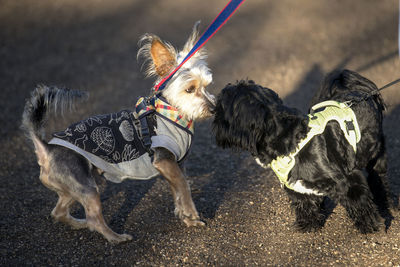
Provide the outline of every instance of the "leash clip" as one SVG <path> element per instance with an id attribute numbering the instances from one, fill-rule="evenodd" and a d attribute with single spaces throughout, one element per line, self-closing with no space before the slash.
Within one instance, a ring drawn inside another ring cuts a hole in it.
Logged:
<path id="1" fill-rule="evenodd" d="M 353 101 L 350 100 L 342 102 L 345 106 L 346 105 L 347 108 L 349 108 L 354 104 Z"/>

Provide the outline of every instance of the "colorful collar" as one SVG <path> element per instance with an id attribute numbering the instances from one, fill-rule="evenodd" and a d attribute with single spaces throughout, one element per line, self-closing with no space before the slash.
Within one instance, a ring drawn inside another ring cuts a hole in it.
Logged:
<path id="1" fill-rule="evenodd" d="M 174 107 L 170 105 L 166 99 L 160 95 L 156 95 L 151 98 L 140 97 L 136 104 L 136 112 L 139 118 L 149 113 L 156 112 L 160 116 L 166 119 L 175 124 L 179 127 L 193 135 L 194 131 L 194 125 L 193 120 L 189 120 L 186 116 L 180 114 L 179 110 Z"/>

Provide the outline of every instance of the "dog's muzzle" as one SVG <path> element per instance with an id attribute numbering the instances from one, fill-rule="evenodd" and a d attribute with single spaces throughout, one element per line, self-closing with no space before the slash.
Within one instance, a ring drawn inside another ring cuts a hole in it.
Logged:
<path id="1" fill-rule="evenodd" d="M 215 96 L 209 93 L 203 88 L 202 89 L 202 93 L 205 98 L 207 105 L 209 109 L 210 113 L 214 114 L 216 105 L 216 100 Z"/>

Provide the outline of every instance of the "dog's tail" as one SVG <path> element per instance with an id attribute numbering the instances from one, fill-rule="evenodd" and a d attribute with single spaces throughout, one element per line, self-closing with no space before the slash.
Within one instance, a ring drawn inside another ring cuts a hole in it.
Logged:
<path id="1" fill-rule="evenodd" d="M 31 139 L 35 147 L 35 151 L 39 160 L 39 164 L 41 163 L 41 159 L 45 155 L 47 155 L 47 145 L 44 139 L 44 128 L 50 112 L 59 112 L 63 115 L 66 110 L 72 110 L 76 99 L 87 99 L 88 93 L 77 90 L 61 89 L 54 87 L 38 86 L 32 93 L 30 98 L 26 102 L 22 118 L 22 128 L 27 136 L 27 137 Z"/>

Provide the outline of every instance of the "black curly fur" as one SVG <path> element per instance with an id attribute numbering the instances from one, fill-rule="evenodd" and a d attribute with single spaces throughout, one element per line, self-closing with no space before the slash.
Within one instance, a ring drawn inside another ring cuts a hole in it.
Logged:
<path id="1" fill-rule="evenodd" d="M 324 196 L 327 196 L 343 205 L 356 226 L 362 233 L 377 231 L 379 223 L 379 212 L 390 215 L 387 193 L 386 164 L 386 155 L 382 123 L 384 104 L 383 100 L 379 94 L 369 97 L 369 94 L 378 88 L 373 82 L 352 71 L 344 70 L 330 73 L 312 99 L 312 105 L 326 100 L 351 101 L 355 104 L 352 107 L 356 115 L 362 137 L 357 146 L 356 155 L 345 137 L 338 123 L 334 121 L 328 123 L 323 134 L 314 137 L 300 152 L 295 158 L 296 164 L 289 175 L 289 182 L 294 183 L 301 179 L 304 186 L 323 195 L 302 194 L 286 188 L 296 215 L 296 226 L 303 231 L 310 231 L 318 229 L 324 225 L 323 204 Z M 241 81 L 234 85 L 228 84 L 218 96 L 213 127 L 217 144 L 222 147 L 249 151 L 266 165 L 278 156 L 288 154 L 293 151 L 300 140 L 305 137 L 309 129 L 307 125 L 308 118 L 297 110 L 284 106 L 282 101 L 274 91 L 256 84 L 252 81 Z M 362 171 L 368 173 L 367 178 Z"/>
<path id="2" fill-rule="evenodd" d="M 306 116 L 301 116 L 297 110 L 289 108 L 283 105 L 282 101 L 274 91 L 264 88 L 251 81 L 240 81 L 236 85 L 228 84 L 223 90 L 219 96 L 215 110 L 214 131 L 218 145 L 224 148 L 228 147 L 248 150 L 255 156 L 262 158 L 264 162 L 268 162 L 280 155 L 287 155 L 294 149 L 299 141 L 306 136 L 308 131 L 307 120 Z M 287 129 L 293 130 L 289 133 Z"/>

